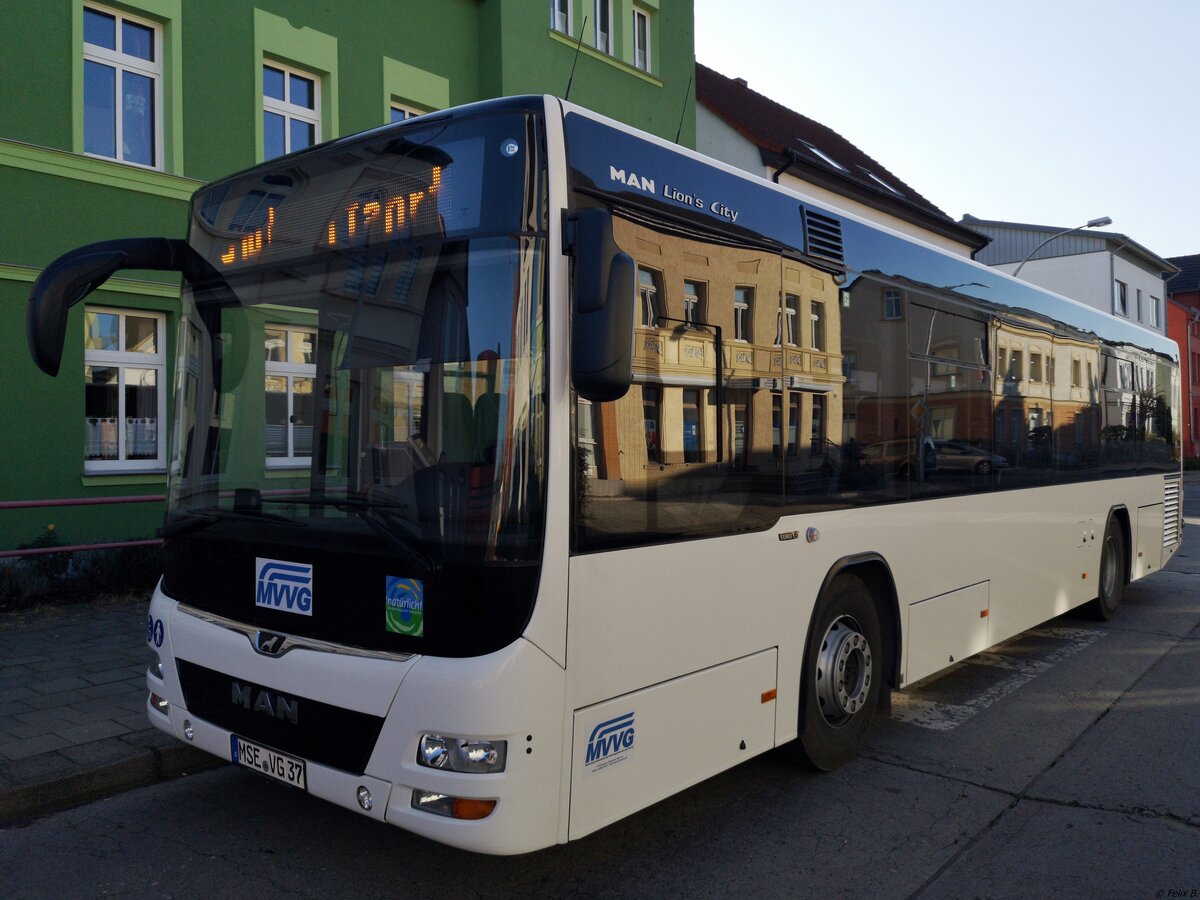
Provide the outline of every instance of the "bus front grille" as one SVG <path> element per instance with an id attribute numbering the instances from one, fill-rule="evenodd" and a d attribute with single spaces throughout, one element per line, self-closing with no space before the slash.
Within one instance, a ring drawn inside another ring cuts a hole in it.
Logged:
<path id="1" fill-rule="evenodd" d="M 385 719 L 277 691 L 245 681 L 179 658 L 177 668 L 187 707 L 194 715 L 245 738 L 316 763 L 360 775 L 364 773 Z"/>

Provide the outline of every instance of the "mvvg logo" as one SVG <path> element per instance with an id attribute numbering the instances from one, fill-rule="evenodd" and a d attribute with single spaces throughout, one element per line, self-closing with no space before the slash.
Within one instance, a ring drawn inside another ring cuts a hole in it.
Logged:
<path id="1" fill-rule="evenodd" d="M 313 566 L 270 559 L 256 558 L 256 595 L 255 602 L 257 606 L 311 616 L 313 600 L 312 584 Z"/>
<path id="2" fill-rule="evenodd" d="M 636 714 L 632 711 L 596 725 L 590 736 L 586 752 L 585 765 L 599 768 L 616 762 L 625 758 L 633 746 L 635 738 L 634 719 Z"/>

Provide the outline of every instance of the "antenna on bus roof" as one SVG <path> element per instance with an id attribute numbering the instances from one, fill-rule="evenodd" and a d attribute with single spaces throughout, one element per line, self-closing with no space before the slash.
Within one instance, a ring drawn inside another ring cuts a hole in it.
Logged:
<path id="1" fill-rule="evenodd" d="M 569 96 L 571 91 L 575 69 L 579 56 L 584 30 L 587 20 L 587 16 L 585 15 L 582 22 L 574 58 L 566 92 L 564 96 L 564 100 L 569 100 Z"/>
<path id="2" fill-rule="evenodd" d="M 686 89 L 681 107 L 681 113 L 677 133 L 675 137 L 675 143 L 679 143 L 684 118 L 686 111 L 687 100 L 690 95 L 691 88 L 694 77 L 694 73 L 689 78 L 688 85 Z"/>

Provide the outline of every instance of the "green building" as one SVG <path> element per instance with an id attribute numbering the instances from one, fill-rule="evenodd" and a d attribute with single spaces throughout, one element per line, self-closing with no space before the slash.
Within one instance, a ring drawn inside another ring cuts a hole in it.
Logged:
<path id="1" fill-rule="evenodd" d="M 51 379 L 34 368 L 25 345 L 25 307 L 31 284 L 51 259 L 81 244 L 119 237 L 184 236 L 189 196 L 203 183 L 286 152 L 417 114 L 501 95 L 565 92 L 575 66 L 570 99 L 636 127 L 695 146 L 693 15 L 691 0 L 364 0 L 338 4 L 313 0 L 5 0 L 0 5 L 0 200 L 7 219 L 0 231 L 0 351 L 9 388 L 0 400 L 0 501 L 157 497 L 164 492 L 178 316 L 179 279 L 159 273 L 122 272 L 71 312 L 60 377 Z M 116 504 L 0 510 L 0 551 L 28 543 L 52 522 L 65 544 L 150 537 L 161 520 L 162 504 L 152 499 Z"/>

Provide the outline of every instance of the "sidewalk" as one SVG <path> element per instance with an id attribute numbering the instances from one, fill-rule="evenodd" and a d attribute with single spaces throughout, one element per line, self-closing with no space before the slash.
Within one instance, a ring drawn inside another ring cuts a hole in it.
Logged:
<path id="1" fill-rule="evenodd" d="M 220 764 L 218 759 L 186 746 L 153 728 L 147 720 L 144 674 L 152 656 L 144 643 L 147 599 L 88 604 L 10 614 L 0 619 L 0 826 L 49 811 L 112 795 L 119 791 Z"/>

